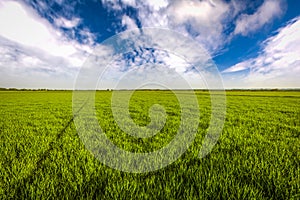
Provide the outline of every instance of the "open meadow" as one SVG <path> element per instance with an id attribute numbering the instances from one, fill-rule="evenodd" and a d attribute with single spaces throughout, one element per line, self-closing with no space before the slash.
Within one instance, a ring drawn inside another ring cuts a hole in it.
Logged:
<path id="1" fill-rule="evenodd" d="M 164 168 L 156 171 L 145 173 L 127 173 L 113 169 L 101 163 L 85 148 L 76 131 L 72 109 L 72 91 L 0 91 L 0 199 L 39 199 L 43 198 L 52 199 L 58 198 L 73 199 L 225 199 L 300 199 L 300 172 L 299 168 L 300 160 L 300 91 L 226 91 L 226 118 L 221 136 L 210 154 L 201 159 L 197 157 L 210 120 L 211 105 L 209 93 L 205 91 L 196 91 L 200 112 L 198 131 L 195 140 L 189 148 L 178 160 Z M 150 122 L 148 108 L 155 103 L 164 106 L 167 116 L 166 123 L 159 133 L 150 138 L 136 138 L 125 133 L 118 127 L 114 120 L 111 109 L 111 99 L 112 91 L 97 91 L 95 106 L 99 123 L 109 139 L 124 150 L 135 152 L 151 152 L 159 149 L 168 144 L 176 134 L 180 121 L 180 107 L 175 95 L 170 91 L 135 91 L 130 101 L 129 112 L 136 125 L 145 126 Z"/>

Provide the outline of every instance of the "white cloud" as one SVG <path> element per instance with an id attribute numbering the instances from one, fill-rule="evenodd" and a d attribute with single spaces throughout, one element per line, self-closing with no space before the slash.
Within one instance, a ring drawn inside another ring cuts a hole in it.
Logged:
<path id="1" fill-rule="evenodd" d="M 137 6 L 136 5 L 136 0 L 123 0 L 123 3 L 133 7 Z"/>
<path id="2" fill-rule="evenodd" d="M 162 9 L 166 8 L 168 6 L 169 2 L 168 0 L 145 0 L 145 2 L 151 9 L 152 10 L 155 12 L 160 11 Z"/>
<path id="3" fill-rule="evenodd" d="M 209 26 L 213 26 L 216 24 L 210 24 L 213 22 L 218 22 L 221 20 L 219 19 L 228 9 L 228 5 L 222 2 L 221 1 L 214 5 L 212 4 L 208 1 L 177 1 L 171 5 L 169 9 L 171 9 L 169 11 L 172 17 L 174 17 L 174 24 L 175 22 L 178 24 L 187 23 L 190 21 L 194 20 L 196 24 L 197 23 L 201 23 L 203 27 L 204 26 L 209 27 Z"/>
<path id="4" fill-rule="evenodd" d="M 68 39 L 62 32 L 56 29 L 46 20 L 42 18 L 31 8 L 25 4 L 14 1 L 5 1 L 0 3 L 0 43 L 2 54 L 0 57 L 1 81 L 1 86 L 12 87 L 21 87 L 25 86 L 32 87 L 39 85 L 39 81 L 44 83 L 44 87 L 52 87 L 56 85 L 53 81 L 59 82 L 58 78 L 61 77 L 61 82 L 66 84 L 59 87 L 61 88 L 72 86 L 74 77 L 76 72 L 83 63 L 87 57 L 92 51 L 92 35 L 85 30 L 88 40 L 87 44 L 81 44 L 76 41 Z M 81 20 L 75 19 L 73 22 L 64 20 L 64 26 L 72 27 Z M 13 84 L 11 80 L 16 80 Z M 31 84 L 26 84 L 27 80 Z"/>
<path id="5" fill-rule="evenodd" d="M 265 25 L 272 22 L 272 20 L 281 15 L 284 11 L 284 0 L 265 0 L 260 7 L 255 10 L 253 14 L 242 14 L 249 8 L 253 8 L 257 5 L 250 1 L 243 1 L 233 0 L 229 1 L 219 0 L 173 0 L 175 1 L 167 0 L 102 0 L 102 2 L 107 8 L 118 12 L 123 11 L 129 6 L 134 7 L 137 11 L 137 19 L 141 24 L 142 27 L 152 27 L 169 28 L 192 38 L 200 44 L 214 56 L 222 52 L 225 45 L 228 44 L 235 35 L 239 34 L 246 36 L 259 30 Z M 122 16 L 122 23 L 124 26 L 126 20 L 124 19 L 127 15 Z M 236 27 L 232 27 L 232 25 L 236 25 Z M 233 24 L 230 22 L 236 22 Z"/>
<path id="6" fill-rule="evenodd" d="M 134 84 L 142 80 L 146 82 L 161 82 L 166 83 L 173 88 L 186 88 L 186 85 L 179 85 L 183 82 L 176 81 L 175 77 L 186 80 L 187 84 L 194 88 L 200 88 L 213 87 L 220 88 L 220 82 L 213 81 L 218 74 L 216 74 L 216 67 L 212 65 L 209 56 L 206 51 L 202 49 L 199 45 L 192 40 L 175 32 L 164 29 L 152 28 L 145 28 L 142 33 L 131 34 L 131 32 L 123 32 L 119 37 L 127 41 L 122 47 L 117 47 L 126 53 L 119 57 L 113 62 L 109 64 L 101 79 L 102 83 L 98 86 L 114 88 L 116 83 L 129 73 L 132 74 L 122 82 L 122 86 L 132 88 L 132 85 L 124 83 L 128 80 Z M 99 60 L 105 60 L 106 56 L 102 59 L 100 56 Z M 100 66 L 106 66 L 106 64 L 100 64 Z M 131 71 L 135 69 L 137 73 Z"/>
<path id="7" fill-rule="evenodd" d="M 63 17 L 58 17 L 60 18 L 57 18 L 54 20 L 55 24 L 59 27 L 70 28 L 68 29 L 78 26 L 81 20 L 78 18 L 74 18 L 70 20 L 67 19 Z"/>
<path id="8" fill-rule="evenodd" d="M 137 17 L 143 27 L 151 27 L 170 28 L 194 39 L 206 48 L 212 55 L 216 55 L 221 52 L 225 45 L 230 42 L 233 37 L 238 34 L 245 36 L 258 30 L 266 24 L 270 23 L 283 12 L 284 5 L 283 0 L 265 0 L 261 6 L 252 14 L 242 14 L 246 9 L 246 8 L 254 3 L 234 0 L 229 2 L 222 0 L 191 0 L 187 1 L 175 0 L 174 1 L 168 0 L 123 0 L 119 1 L 115 0 L 102 0 L 103 4 L 107 6 L 110 9 L 120 11 L 129 6 L 133 7 L 137 9 Z M 237 19 L 234 30 L 229 32 L 232 21 Z M 124 15 L 121 20 L 124 21 Z"/>
<path id="9" fill-rule="evenodd" d="M 40 18 L 33 10 L 17 2 L 9 1 L 0 7 L 0 23 L 2 28 L 0 30 L 0 35 L 6 38 L 21 44 L 29 46 L 43 50 L 50 53 L 51 55 L 60 56 L 69 56 L 73 54 L 77 51 L 76 47 L 63 37 L 62 33 L 54 29 L 50 23 L 44 19 Z"/>
<path id="10" fill-rule="evenodd" d="M 122 9 L 121 5 L 120 5 L 118 0 L 101 0 L 101 1 L 103 5 L 115 10 L 120 10 Z M 130 6 L 131 1 L 127 1 L 127 2 Z"/>
<path id="11" fill-rule="evenodd" d="M 169 22 L 172 28 L 180 27 L 186 31 L 191 36 L 203 45 L 208 50 L 213 53 L 219 50 L 223 46 L 227 36 L 223 33 L 224 29 L 225 21 L 230 15 L 230 5 L 221 1 L 217 1 L 213 4 L 209 1 L 177 1 L 169 6 L 168 10 Z"/>
<path id="12" fill-rule="evenodd" d="M 134 20 L 128 16 L 127 15 L 123 15 L 122 20 L 122 25 L 126 27 L 126 29 L 127 29 L 129 30 L 138 28 Z"/>
<path id="13" fill-rule="evenodd" d="M 250 59 L 236 64 L 235 65 L 230 67 L 223 71 L 223 73 L 228 73 L 242 71 L 248 69 L 254 64 L 255 60 L 254 59 Z"/>
<path id="14" fill-rule="evenodd" d="M 223 33 L 224 29 L 223 21 L 229 17 L 230 13 L 230 5 L 221 1 L 216 1 L 213 5 L 210 0 L 202 1 L 198 1 L 194 0 L 192 1 L 147 1 L 139 7 L 139 19 L 141 22 L 143 27 L 157 27 L 168 28 L 180 32 L 186 36 L 193 38 L 212 53 L 215 53 L 224 43 L 226 37 Z"/>
<path id="15" fill-rule="evenodd" d="M 168 0 L 147 0 L 143 1 L 133 0 L 121 0 L 121 3 L 115 0 L 102 0 L 103 4 L 113 11 L 120 11 L 129 6 L 133 7 L 137 9 L 137 17 L 140 22 L 142 27 L 150 27 L 169 28 L 194 39 L 206 48 L 210 52 L 215 55 L 220 51 L 221 51 L 225 44 L 230 41 L 231 38 L 223 32 L 227 29 L 227 23 L 231 20 L 245 8 L 244 2 L 236 1 L 226 2 L 222 0 L 201 0 L 203 1 L 195 0 L 184 1 L 176 0 L 172 1 Z M 122 18 L 122 24 L 124 25 L 128 16 L 124 15 Z M 129 27 L 137 25 L 131 21 Z"/>
<path id="16" fill-rule="evenodd" d="M 265 2 L 258 8 L 256 12 L 250 15 L 246 14 L 244 14 L 240 15 L 236 22 L 236 26 L 234 32 L 234 34 L 240 34 L 244 36 L 245 36 L 256 31 L 262 27 L 266 24 L 272 22 L 273 19 L 280 16 L 282 13 L 281 0 L 265 0 Z"/>
<path id="17" fill-rule="evenodd" d="M 251 72 L 242 78 L 245 85 L 252 87 L 300 87 L 299 75 L 300 73 L 300 36 L 299 32 L 300 28 L 300 16 L 291 21 L 284 27 L 278 30 L 276 35 L 269 38 L 263 42 L 263 48 L 261 52 L 258 57 L 247 60 L 237 64 L 225 70 L 224 72 L 235 72 L 247 69 Z"/>

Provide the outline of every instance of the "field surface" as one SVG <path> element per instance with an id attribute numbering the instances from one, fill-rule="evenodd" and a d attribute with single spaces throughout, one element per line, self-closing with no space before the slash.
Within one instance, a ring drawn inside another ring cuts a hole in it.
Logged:
<path id="1" fill-rule="evenodd" d="M 55 199 L 59 198 L 68 199 L 300 199 L 300 174 L 299 170 L 300 154 L 300 92 L 286 91 L 226 91 L 227 112 L 222 134 L 211 153 L 202 159 L 198 158 L 198 153 L 210 122 L 211 103 L 209 93 L 204 91 L 196 91 L 200 113 L 198 130 L 195 140 L 185 153 L 177 160 L 166 167 L 156 171 L 144 173 L 129 173 L 116 170 L 101 163 L 85 148 L 76 131 L 72 109 L 72 91 L 0 91 L 0 199 Z M 167 116 L 165 125 L 158 134 L 150 138 L 136 138 L 127 134 L 120 129 L 114 120 L 111 109 L 111 91 L 97 91 L 95 104 L 96 114 L 102 129 L 113 143 L 125 150 L 135 152 L 150 152 L 160 149 L 169 143 L 176 134 L 180 123 L 180 107 L 176 97 L 171 91 L 136 91 L 132 96 L 129 107 L 130 115 L 135 123 L 141 126 L 147 125 L 150 121 L 148 110 L 154 103 L 164 106 Z"/>

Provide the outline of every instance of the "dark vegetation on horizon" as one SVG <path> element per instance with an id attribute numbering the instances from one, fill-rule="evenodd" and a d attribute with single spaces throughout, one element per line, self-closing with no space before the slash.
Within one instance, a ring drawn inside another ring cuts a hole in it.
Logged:
<path id="1" fill-rule="evenodd" d="M 235 89 L 233 88 L 231 89 L 224 89 L 226 91 L 300 91 L 300 88 L 255 88 L 247 89 L 239 88 Z M 73 89 L 52 89 L 40 88 L 36 89 L 26 88 L 0 88 L 0 91 L 73 91 Z M 130 91 L 134 90 L 139 91 L 170 91 L 170 90 L 162 89 L 118 89 L 118 91 Z M 113 91 L 113 89 L 98 89 L 95 91 Z M 194 91 L 209 91 L 208 89 L 194 89 Z M 172 89 L 172 90 L 181 91 L 189 90 L 191 89 Z M 223 89 L 210 89 L 210 91 L 214 91 L 223 90 Z M 86 91 L 91 91 L 87 89 L 86 89 Z M 79 90 L 74 90 L 77 91 L 81 91 Z"/>

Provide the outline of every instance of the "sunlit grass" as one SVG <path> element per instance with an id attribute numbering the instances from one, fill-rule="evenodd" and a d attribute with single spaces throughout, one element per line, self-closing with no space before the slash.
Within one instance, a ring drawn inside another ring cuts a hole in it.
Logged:
<path id="1" fill-rule="evenodd" d="M 173 163 L 165 168 L 152 172 L 138 174 L 122 172 L 109 168 L 94 158 L 92 154 L 85 149 L 77 134 L 75 126 L 72 121 L 72 92 L 49 91 L 45 92 L 17 92 L 0 92 L 0 198 L 22 199 L 27 198 L 38 199 L 43 197 L 52 199 L 57 198 L 135 199 L 139 198 L 154 199 L 294 199 L 299 198 L 299 186 L 300 106 L 300 92 L 264 91 L 233 91 L 227 92 L 227 114 L 222 135 L 211 153 L 204 158 L 198 159 L 198 153 L 210 121 L 210 100 L 208 92 L 197 91 L 200 113 L 198 132 L 195 140 L 186 153 Z M 97 117 L 101 126 L 113 143 L 126 150 L 136 152 L 149 152 L 159 149 L 170 142 L 176 133 L 180 122 L 180 107 L 173 93 L 169 91 L 139 91 L 134 93 L 129 106 L 130 114 L 136 124 L 147 125 L 150 121 L 148 110 L 152 104 L 157 103 L 164 106 L 167 114 L 167 119 L 164 128 L 154 137 L 142 139 L 131 136 L 125 133 L 118 127 L 113 118 L 110 99 L 112 92 L 106 91 L 96 93 L 96 103 Z"/>

